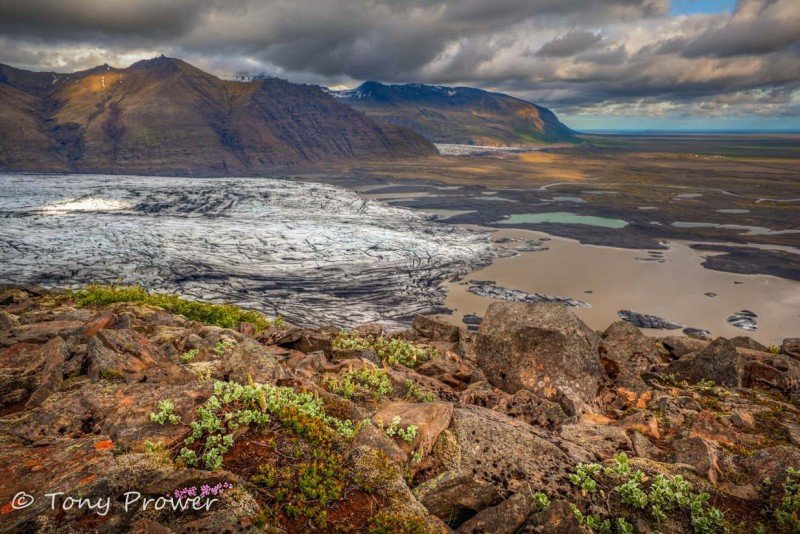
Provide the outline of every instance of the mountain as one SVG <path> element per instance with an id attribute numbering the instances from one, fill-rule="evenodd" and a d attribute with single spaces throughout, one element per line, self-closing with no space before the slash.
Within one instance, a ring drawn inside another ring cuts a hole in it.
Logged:
<path id="1" fill-rule="evenodd" d="M 451 143 L 502 146 L 512 146 L 553 142 L 575 141 L 575 133 L 561 122 L 552 111 L 538 105 L 503 94 L 467 87 L 448 87 L 417 84 L 390 85 L 368 80 L 353 90 L 330 91 L 333 95 L 375 119 L 413 129 L 435 143 Z"/>
<path id="2" fill-rule="evenodd" d="M 0 170 L 59 171 L 112 173 L 233 175 L 265 173 L 277 168 L 344 159 L 426 155 L 436 153 L 435 148 L 419 134 L 397 125 L 380 124 L 327 94 L 316 86 L 298 85 L 277 78 L 244 82 L 223 80 L 177 59 L 162 57 L 140 61 L 123 70 L 105 65 L 70 74 L 30 72 L 0 64 Z"/>

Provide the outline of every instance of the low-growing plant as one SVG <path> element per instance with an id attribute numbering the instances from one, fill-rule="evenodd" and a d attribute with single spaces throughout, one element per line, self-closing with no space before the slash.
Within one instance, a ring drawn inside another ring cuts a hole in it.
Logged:
<path id="1" fill-rule="evenodd" d="M 378 336 L 371 335 L 361 336 L 346 332 L 341 332 L 333 341 L 333 349 L 356 350 L 374 350 L 382 362 L 390 364 L 398 363 L 411 368 L 425 362 L 437 354 L 436 348 L 418 345 L 396 338 L 390 338 L 382 335 Z"/>
<path id="2" fill-rule="evenodd" d="M 570 481 L 581 490 L 582 495 L 590 497 L 597 492 L 603 497 L 612 492 L 619 493 L 621 503 L 635 510 L 647 510 L 652 518 L 659 522 L 666 520 L 670 512 L 686 514 L 691 522 L 694 532 L 708 534 L 724 530 L 724 518 L 722 512 L 707 503 L 710 497 L 708 493 L 694 491 L 691 485 L 681 475 L 669 476 L 658 474 L 650 479 L 640 470 L 632 470 L 627 455 L 621 452 L 610 466 L 603 467 L 598 464 L 578 464 L 574 473 L 569 475 Z M 605 521 L 597 522 L 586 516 L 581 522 L 596 531 L 607 531 Z M 617 485 L 610 485 L 605 481 L 601 481 L 601 476 L 617 481 Z M 627 527 L 618 521 L 614 525 L 618 532 Z"/>
<path id="3" fill-rule="evenodd" d="M 392 389 L 387 372 L 383 369 L 368 368 L 364 369 L 356 369 L 350 368 L 342 375 L 341 379 L 334 376 L 325 376 L 322 381 L 328 388 L 332 392 L 342 396 L 347 399 L 370 396 L 377 400 L 392 394 Z"/>
<path id="4" fill-rule="evenodd" d="M 428 532 L 423 522 L 419 519 L 415 517 L 401 516 L 388 512 L 380 511 L 369 520 L 367 533 L 372 534 L 423 534 Z"/>
<path id="5" fill-rule="evenodd" d="M 582 495 L 586 496 L 588 494 L 596 492 L 597 488 L 597 483 L 594 477 L 602 471 L 602 465 L 594 463 L 588 464 L 581 463 L 576 466 L 575 472 L 569 475 L 570 482 L 581 490 Z"/>
<path id="6" fill-rule="evenodd" d="M 172 424 L 177 424 L 181 422 L 181 417 L 174 413 L 174 405 L 173 401 L 169 399 L 161 400 L 157 405 L 157 410 L 150 414 L 150 421 L 163 425 L 168 422 Z"/>
<path id="7" fill-rule="evenodd" d="M 192 362 L 196 358 L 199 353 L 199 349 L 195 348 L 187 351 L 182 354 L 180 358 L 181 363 L 186 364 Z"/>
<path id="8" fill-rule="evenodd" d="M 327 528 L 327 508 L 344 498 L 347 485 L 347 472 L 343 455 L 324 438 L 311 444 L 295 438 L 282 440 L 274 446 L 281 453 L 273 461 L 260 465 L 257 472 L 250 480 L 264 492 L 274 511 L 280 511 L 291 519 L 309 520 L 318 528 L 323 529 Z"/>
<path id="9" fill-rule="evenodd" d="M 786 470 L 786 477 L 782 485 L 783 493 L 779 507 L 775 512 L 775 518 L 779 525 L 791 532 L 800 532 L 800 469 L 789 467 Z"/>
<path id="10" fill-rule="evenodd" d="M 236 346 L 236 341 L 231 339 L 223 339 L 216 343 L 214 348 L 214 352 L 217 356 L 221 357 L 225 355 L 229 350 Z"/>
<path id="11" fill-rule="evenodd" d="M 550 503 L 549 499 L 545 493 L 539 492 L 534 492 L 533 495 L 533 499 L 539 511 L 544 511 L 549 507 Z"/>
<path id="12" fill-rule="evenodd" d="M 233 445 L 233 433 L 241 426 L 259 426 L 267 424 L 273 415 L 277 423 L 299 434 L 320 433 L 320 426 L 346 437 L 353 437 L 357 426 L 351 421 L 338 419 L 325 413 L 321 399 L 312 393 L 299 393 L 290 388 L 253 384 L 246 385 L 217 381 L 214 385 L 214 394 L 196 410 L 197 419 L 190 424 L 192 432 L 186 439 L 180 453 L 180 458 L 189 465 L 201 465 L 211 471 L 222 466 L 223 456 Z M 177 424 L 181 419 L 169 417 L 173 408 L 171 400 L 159 402 L 159 411 L 150 416 L 155 422 L 166 421 Z"/>
<path id="13" fill-rule="evenodd" d="M 415 382 L 411 380 L 406 380 L 405 383 L 406 391 L 405 398 L 411 400 L 423 403 L 434 402 L 438 400 L 437 394 L 430 392 L 423 392 Z"/>
<path id="14" fill-rule="evenodd" d="M 252 310 L 245 310 L 236 306 L 215 304 L 186 299 L 173 294 L 152 293 L 139 286 L 121 286 L 87 285 L 81 289 L 67 291 L 66 296 L 74 301 L 75 305 L 79 307 L 94 305 L 105 305 L 123 302 L 140 303 L 160 307 L 171 313 L 182 315 L 192 320 L 225 328 L 237 328 L 241 322 L 251 323 L 259 330 L 269 327 L 269 320 L 261 314 Z"/>
<path id="15" fill-rule="evenodd" d="M 384 428 L 382 421 L 378 420 L 377 423 L 378 427 L 383 430 L 386 435 L 390 437 L 399 437 L 408 443 L 412 443 L 416 436 L 418 429 L 417 425 L 410 425 L 404 428 L 400 426 L 401 420 L 400 416 L 395 416 L 389 424 L 389 425 Z"/>

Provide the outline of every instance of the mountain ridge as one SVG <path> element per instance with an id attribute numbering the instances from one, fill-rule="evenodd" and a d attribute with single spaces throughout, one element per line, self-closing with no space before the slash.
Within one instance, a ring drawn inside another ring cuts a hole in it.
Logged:
<path id="1" fill-rule="evenodd" d="M 278 169 L 330 161 L 436 154 L 434 147 L 419 135 L 400 126 L 380 124 L 323 92 L 316 86 L 300 85 L 273 78 L 246 82 L 223 80 L 178 59 L 161 56 L 120 68 L 104 65 L 73 73 L 31 72 L 0 64 L 0 119 L 0 170 L 209 175 L 263 174 Z"/>
<path id="2" fill-rule="evenodd" d="M 447 143 L 504 146 L 521 146 L 534 144 L 576 141 L 575 132 L 559 121 L 552 111 L 542 106 L 508 95 L 476 88 L 459 86 L 453 87 L 415 83 L 403 84 L 387 84 L 369 80 L 355 88 L 346 90 L 328 90 L 333 95 L 373 118 L 394 124 L 411 128 L 435 143 Z"/>

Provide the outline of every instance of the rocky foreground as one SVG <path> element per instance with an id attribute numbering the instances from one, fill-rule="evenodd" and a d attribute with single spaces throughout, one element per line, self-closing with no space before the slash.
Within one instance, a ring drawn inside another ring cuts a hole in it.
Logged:
<path id="1" fill-rule="evenodd" d="M 266 329 L 242 322 L 235 330 L 197 322 L 135 301 L 94 307 L 77 302 L 70 293 L 5 287 L 0 294 L 0 531 L 269 532 L 341 531 L 350 532 L 750 532 L 799 531 L 800 514 L 800 339 L 767 349 L 746 337 L 706 341 L 683 337 L 648 338 L 627 322 L 614 323 L 604 333 L 593 332 L 565 307 L 554 303 L 493 303 L 476 333 L 418 315 L 411 330 L 388 334 L 369 324 L 348 332 L 325 328 L 311 330 L 275 322 Z"/>

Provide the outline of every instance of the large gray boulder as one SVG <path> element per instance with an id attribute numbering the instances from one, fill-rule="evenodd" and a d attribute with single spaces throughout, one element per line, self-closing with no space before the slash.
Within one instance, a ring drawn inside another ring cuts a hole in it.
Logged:
<path id="1" fill-rule="evenodd" d="M 500 389 L 512 394 L 521 389 L 527 389 L 550 399 L 568 400 L 572 410 L 578 412 L 594 401 L 600 382 L 605 376 L 599 360 L 598 349 L 600 341 L 594 332 L 563 305 L 551 303 L 535 303 L 501 302 L 490 305 L 477 335 L 476 348 L 477 362 L 491 383 Z"/>

